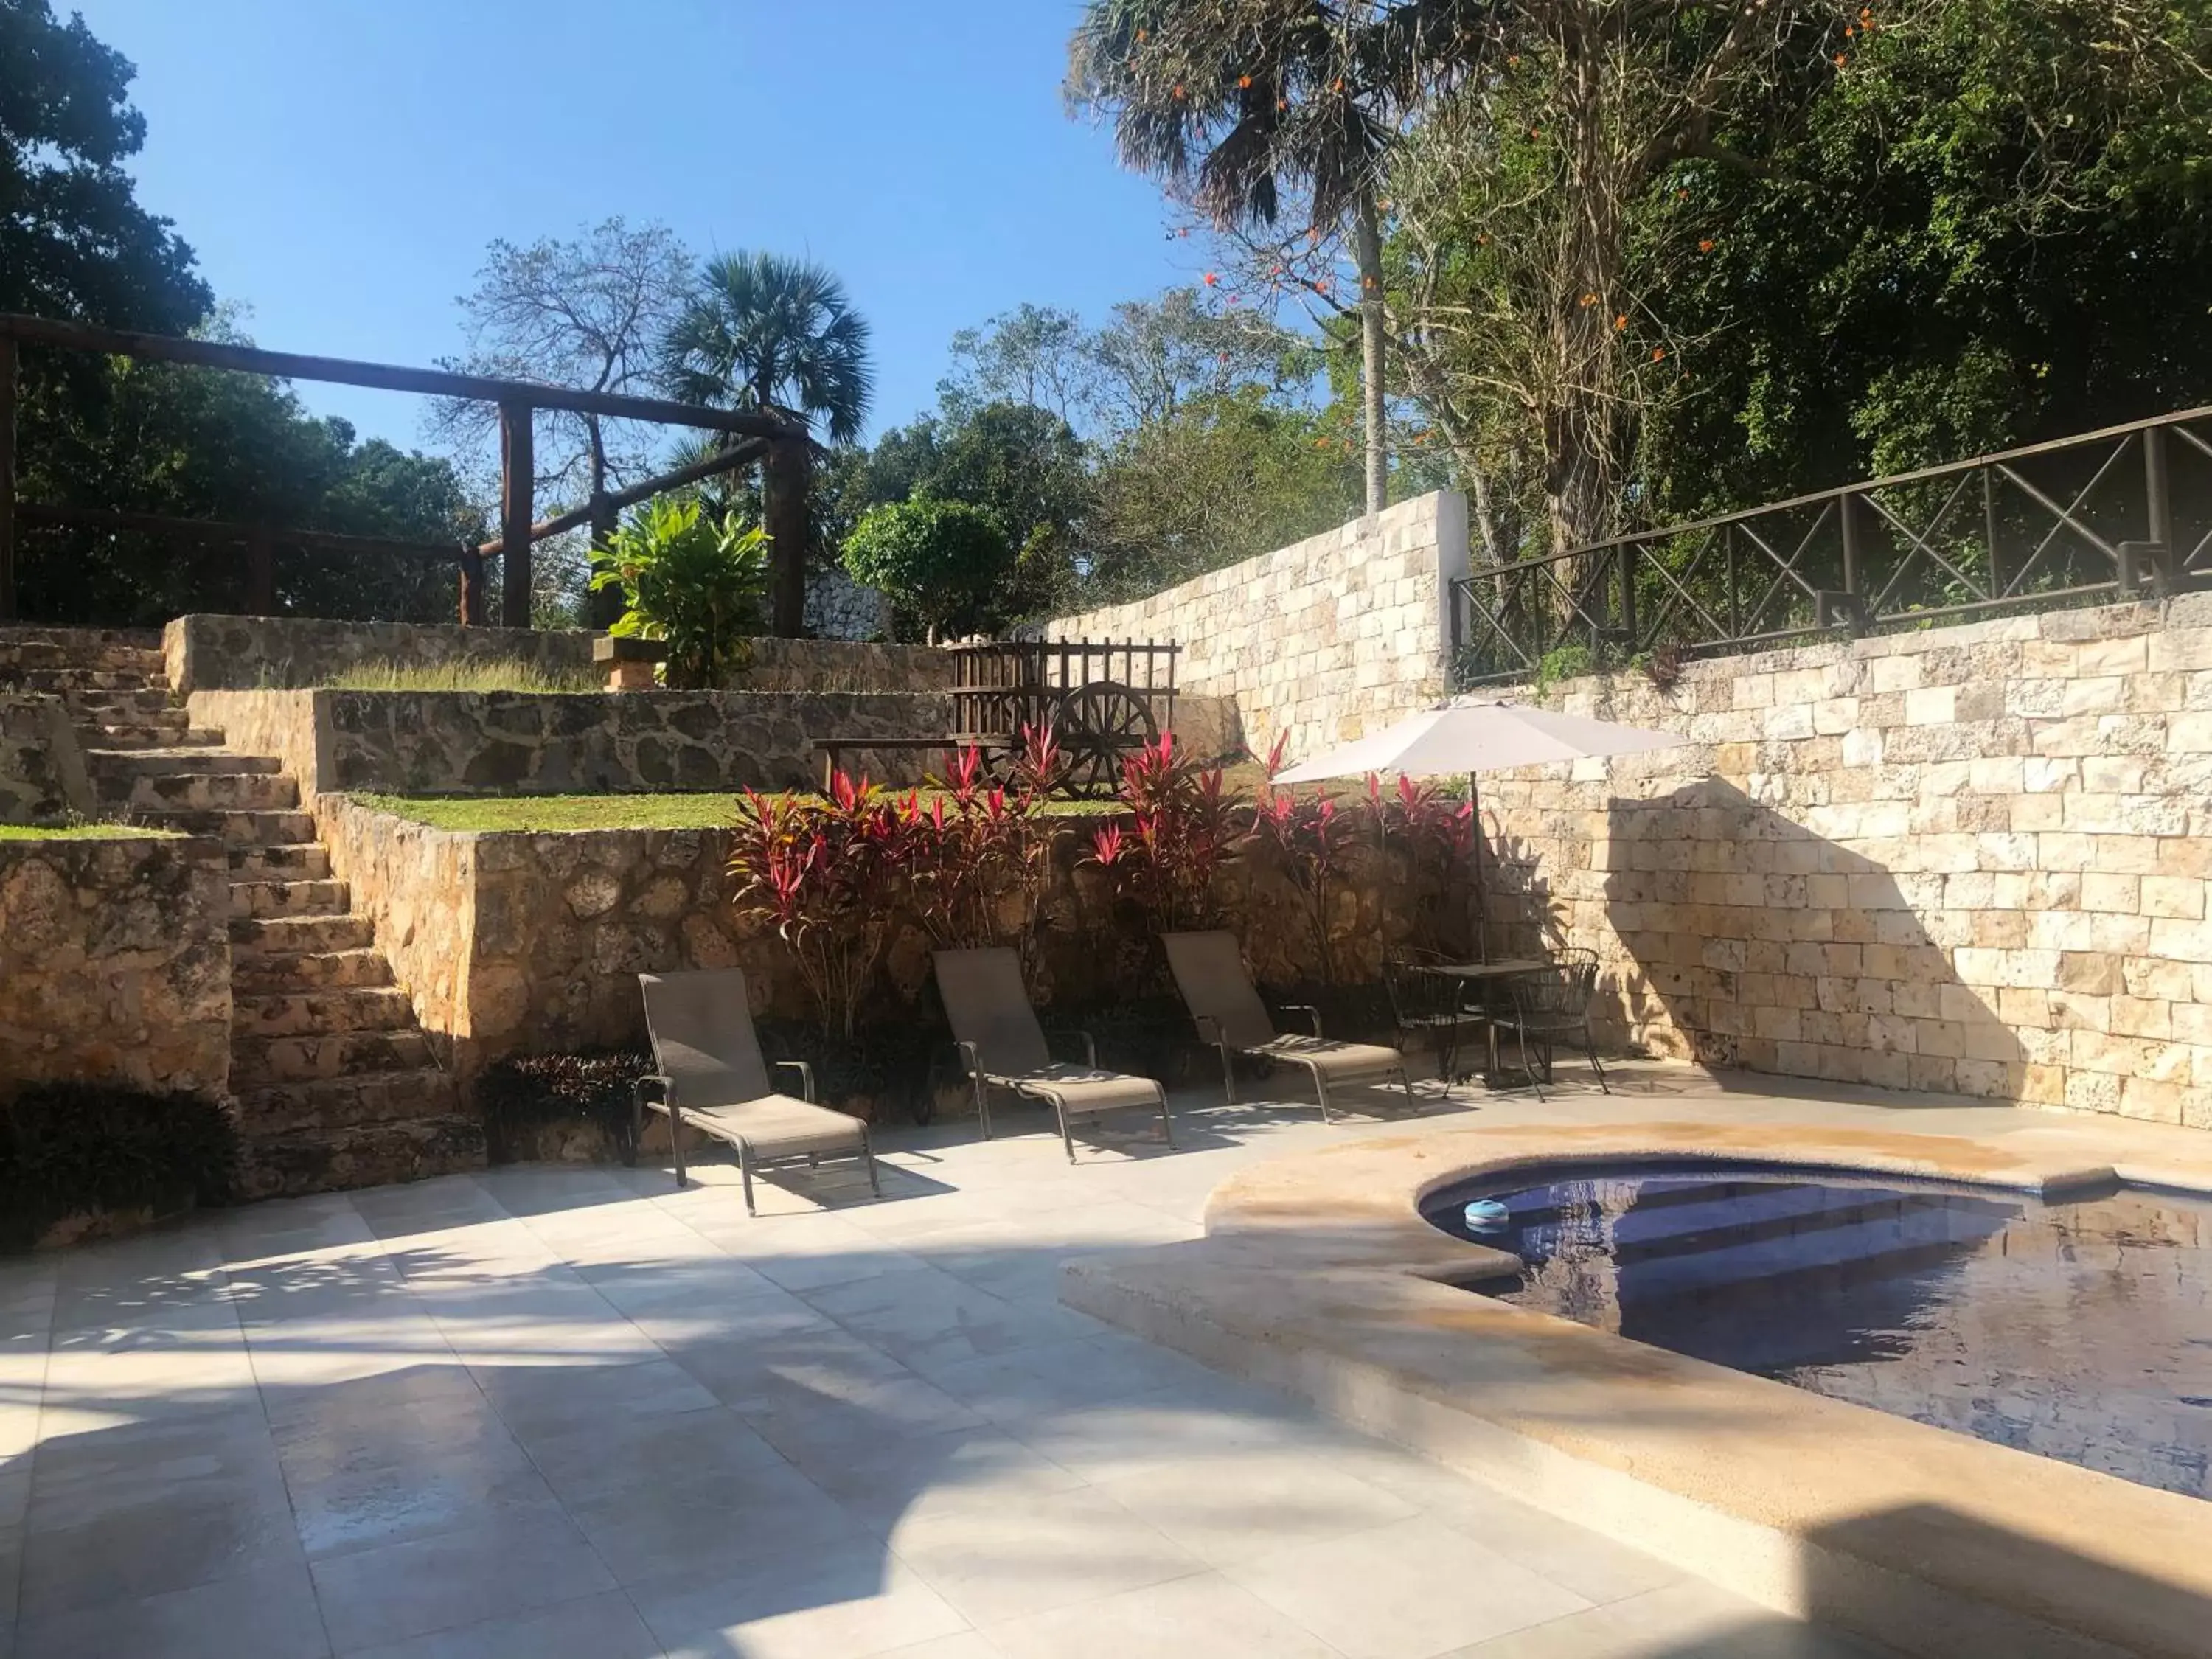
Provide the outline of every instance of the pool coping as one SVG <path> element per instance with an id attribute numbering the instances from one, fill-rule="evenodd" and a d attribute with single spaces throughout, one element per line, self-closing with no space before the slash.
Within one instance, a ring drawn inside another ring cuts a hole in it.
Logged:
<path id="1" fill-rule="evenodd" d="M 1420 1200 L 1449 1184 L 1528 1165 L 1680 1157 L 1832 1167 L 1988 1185 L 2047 1195 L 2110 1180 L 2212 1194 L 2212 1149 L 2144 1149 L 2077 1120 L 1984 1136 L 1717 1121 L 1430 1129 L 1291 1156 L 1242 1172 L 1212 1195 L 1206 1238 L 1063 1269 L 1063 1301 L 1223 1369 L 1301 1394 L 1330 1413 L 1787 1613 L 1847 1629 L 1911 1655 L 2002 1653 L 2023 1659 L 2203 1656 L 2212 1646 L 2212 1504 L 1735 1371 L 1464 1291 L 1460 1284 L 1518 1268 L 1514 1257 L 1447 1236 L 1419 1216 Z"/>

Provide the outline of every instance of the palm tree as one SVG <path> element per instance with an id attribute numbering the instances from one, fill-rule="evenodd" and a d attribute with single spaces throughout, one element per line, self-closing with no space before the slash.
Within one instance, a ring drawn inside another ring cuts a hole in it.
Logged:
<path id="1" fill-rule="evenodd" d="M 1378 184 L 1401 116 L 1426 81 L 1458 57 L 1471 0 L 1090 0 L 1071 46 L 1070 95 L 1077 103 L 1111 113 L 1123 164 L 1165 179 L 1220 225 L 1273 226 L 1288 197 L 1304 197 L 1310 228 L 1333 235 L 1349 223 L 1359 279 L 1368 511 L 1387 505 L 1388 459 L 1384 414 L 1385 332 Z"/>
<path id="2" fill-rule="evenodd" d="M 661 343 L 661 378 L 672 396 L 707 405 L 781 414 L 809 426 L 833 445 L 857 441 L 868 410 L 874 377 L 869 359 L 870 329 L 837 276 L 818 263 L 757 251 L 726 254 L 711 259 Z M 804 520 L 809 465 L 804 446 L 778 445 L 769 460 L 763 516 L 774 539 L 775 632 L 795 635 L 802 624 L 807 534 Z"/>

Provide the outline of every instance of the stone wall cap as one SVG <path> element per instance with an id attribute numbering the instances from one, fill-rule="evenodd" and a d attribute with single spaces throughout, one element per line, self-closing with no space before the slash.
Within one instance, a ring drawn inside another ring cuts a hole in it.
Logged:
<path id="1" fill-rule="evenodd" d="M 666 659 L 668 653 L 665 643 L 632 636 L 602 635 L 592 640 L 592 654 L 593 663 L 659 662 Z"/>

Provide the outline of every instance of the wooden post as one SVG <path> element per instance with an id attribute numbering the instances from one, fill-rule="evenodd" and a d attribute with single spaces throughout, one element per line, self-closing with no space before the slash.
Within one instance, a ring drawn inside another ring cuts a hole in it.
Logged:
<path id="1" fill-rule="evenodd" d="M 770 446 L 763 467 L 765 527 L 770 538 L 772 615 L 771 632 L 779 637 L 797 638 L 803 633 L 806 561 L 810 538 L 809 494 L 811 460 L 808 440 L 801 434 L 775 440 Z"/>
<path id="2" fill-rule="evenodd" d="M 16 344 L 12 338 L 0 337 L 0 622 L 14 621 L 17 615 L 15 547 L 16 362 Z"/>
<path id="3" fill-rule="evenodd" d="M 509 402 L 500 405 L 502 479 L 501 516 L 502 626 L 525 629 L 531 626 L 534 463 L 532 409 L 526 404 Z"/>
<path id="4" fill-rule="evenodd" d="M 486 624 L 486 598 L 484 587 L 484 556 L 474 548 L 464 546 L 459 558 L 459 624 L 464 627 L 481 627 Z"/>
<path id="5" fill-rule="evenodd" d="M 619 587 L 611 586 L 599 591 L 587 591 L 584 608 L 584 619 L 587 627 L 602 631 L 612 626 L 621 617 L 627 607 L 625 594 Z M 617 516 L 611 498 L 602 490 L 596 490 L 590 500 L 591 546 L 595 552 L 606 547 L 616 529 Z"/>
<path id="6" fill-rule="evenodd" d="M 257 526 L 250 532 L 246 544 L 246 615 L 267 617 L 276 613 L 274 568 L 274 551 L 267 529 Z"/>

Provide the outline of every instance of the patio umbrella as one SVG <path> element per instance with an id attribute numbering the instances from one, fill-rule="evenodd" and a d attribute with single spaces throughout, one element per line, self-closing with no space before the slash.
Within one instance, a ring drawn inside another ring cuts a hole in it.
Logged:
<path id="1" fill-rule="evenodd" d="M 1485 962 L 1487 953 L 1477 774 L 1558 762 L 1608 757 L 1676 747 L 1686 740 L 1680 736 L 1503 701 L 1451 704 L 1409 715 L 1382 732 L 1302 763 L 1273 779 L 1279 785 L 1375 775 L 1421 777 L 1466 775 L 1469 805 L 1474 810 L 1474 883 L 1478 950 Z"/>

